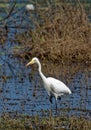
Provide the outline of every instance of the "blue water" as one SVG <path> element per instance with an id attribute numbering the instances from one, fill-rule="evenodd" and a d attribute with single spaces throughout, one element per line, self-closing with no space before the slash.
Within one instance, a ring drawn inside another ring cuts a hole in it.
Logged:
<path id="1" fill-rule="evenodd" d="M 37 72 L 34 77 L 35 78 L 32 78 L 32 74 L 33 72 L 31 68 L 32 67 L 26 68 L 26 63 L 21 63 L 23 62 L 19 59 L 10 57 L 9 53 L 8 56 L 6 51 L 6 54 L 1 55 L 0 64 L 0 114 L 7 113 L 12 113 L 22 114 L 27 115 L 25 114 L 32 115 L 37 115 L 35 114 L 41 115 L 41 112 L 44 110 L 51 110 L 51 108 L 54 114 L 55 112 L 55 100 L 53 100 L 53 104 L 51 105 L 49 101 L 49 99 L 47 93 L 44 88 L 42 82 Z M 83 71 L 83 72 L 79 70 L 72 78 L 70 82 L 66 85 L 68 85 L 72 92 L 72 95 L 62 96 L 61 100 L 58 101 L 58 104 L 59 114 L 72 115 L 89 117 L 90 119 L 91 109 L 91 85 L 90 87 L 91 79 L 91 72 Z M 8 79 L 4 80 L 3 76 L 7 76 L 7 78 Z M 65 84 L 67 79 L 65 79 L 64 78 Z"/>
<path id="2" fill-rule="evenodd" d="M 53 104 L 51 105 L 49 101 L 47 93 L 44 88 L 42 82 L 37 72 L 35 75 L 36 76 L 32 76 L 33 71 L 32 71 L 31 67 L 27 68 L 26 67 L 27 60 L 24 64 L 21 59 L 18 59 L 13 56 L 13 48 L 19 44 L 15 41 L 15 34 L 26 30 L 31 26 L 27 26 L 27 22 L 22 22 L 22 24 L 21 23 L 22 20 L 17 19 L 17 26 L 22 25 L 22 27 L 26 27 L 22 30 L 17 28 L 13 28 L 11 27 L 12 19 L 7 20 L 7 24 L 9 27 L 7 39 L 4 45 L 0 44 L 0 115 L 4 114 L 2 113 L 20 114 L 37 115 L 35 114 L 41 115 L 44 109 L 45 110 L 52 110 L 54 114 L 55 112 L 55 100 L 53 100 Z M 62 79 L 68 86 L 71 90 L 73 94 L 66 96 L 62 96 L 61 100 L 58 103 L 59 114 L 68 115 L 72 116 L 70 115 L 82 116 L 90 118 L 91 110 L 91 73 L 90 69 L 88 72 L 88 68 L 84 67 L 84 68 L 80 70 L 75 74 L 71 77 L 71 81 L 67 84 L 67 78 L 64 79 L 64 76 L 59 78 L 60 80 Z M 18 18 L 18 17 L 15 12 L 14 16 Z M 22 12 L 20 9 L 20 13 Z M 12 25 L 13 26 L 16 24 Z M 86 71 L 83 70 L 85 69 Z"/>

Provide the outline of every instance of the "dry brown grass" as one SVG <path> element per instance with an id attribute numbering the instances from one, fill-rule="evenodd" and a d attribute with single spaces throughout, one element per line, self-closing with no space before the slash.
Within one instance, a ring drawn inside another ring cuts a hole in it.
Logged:
<path id="1" fill-rule="evenodd" d="M 1 118 L 0 119 L 0 130 L 47 130 L 45 129 L 49 130 L 53 130 L 51 129 L 57 130 L 55 129 L 60 130 L 82 130 L 80 129 L 85 130 L 90 130 L 91 128 L 91 121 L 87 119 L 83 118 L 71 117 L 70 118 L 66 117 L 51 117 L 41 118 L 38 116 L 18 116 L 14 118 L 12 118 L 8 116 L 7 117 L 5 116 Z"/>
<path id="2" fill-rule="evenodd" d="M 36 29 L 27 33 L 18 36 L 18 39 L 22 46 L 24 46 L 24 47 L 19 53 L 17 50 L 13 50 L 15 51 L 15 54 L 19 54 L 20 57 L 25 58 L 31 58 L 35 56 L 36 56 L 45 61 L 45 60 L 49 61 L 53 63 L 58 63 L 62 62 L 63 63 L 82 62 L 87 63 L 87 62 L 91 62 L 91 25 L 88 20 L 87 16 L 83 7 L 79 3 L 79 6 L 73 6 L 70 4 L 65 4 L 61 3 L 54 6 L 51 6 L 51 5 L 47 8 L 42 10 L 40 9 L 41 8 L 37 9 L 37 15 L 39 16 L 39 20 L 35 18 L 33 22 L 35 23 Z"/>
<path id="3" fill-rule="evenodd" d="M 4 29 L 0 29 L 0 45 L 3 45 L 7 39 L 7 31 Z"/>

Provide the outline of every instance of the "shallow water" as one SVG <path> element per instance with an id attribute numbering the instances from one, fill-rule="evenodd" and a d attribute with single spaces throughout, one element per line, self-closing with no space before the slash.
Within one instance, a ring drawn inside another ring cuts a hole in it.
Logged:
<path id="1" fill-rule="evenodd" d="M 25 64 L 27 63 L 22 63 L 22 61 L 21 60 L 14 57 L 13 56 L 13 48 L 19 44 L 17 42 L 17 44 L 11 41 L 15 40 L 15 37 L 14 37 L 17 32 L 22 32 L 14 28 L 9 28 L 8 32 L 9 31 L 6 43 L 4 45 L 0 45 L 0 115 L 4 114 L 3 113 L 22 114 L 26 115 L 26 114 L 30 115 L 34 115 L 38 114 L 39 115 L 43 115 L 43 114 L 47 115 L 47 111 L 52 110 L 53 114 L 55 114 L 55 100 L 53 100 L 53 104 L 51 105 L 49 101 L 48 96 L 45 90 L 38 74 L 36 72 L 35 76 L 31 76 L 34 74 L 31 68 L 32 67 L 26 68 Z M 90 118 L 91 110 L 91 77 L 91 71 L 86 68 L 82 66 L 80 70 L 77 73 L 70 77 L 70 82 L 68 83 L 67 79 L 67 75 L 65 79 L 60 72 L 61 76 L 59 79 L 63 81 L 64 81 L 64 83 L 68 85 L 72 92 L 72 94 L 67 96 L 62 96 L 61 100 L 58 103 L 59 114 L 67 115 L 70 116 L 74 115 L 79 116 L 83 116 L 89 118 Z"/>
<path id="2" fill-rule="evenodd" d="M 46 110 L 51 110 L 51 108 L 54 115 L 55 113 L 55 100 L 53 100 L 53 104 L 51 105 L 49 101 L 48 96 L 44 88 L 41 79 L 40 81 L 40 77 L 37 72 L 33 78 L 32 73 L 31 67 L 27 68 L 26 68 L 25 64 L 27 63 L 22 63 L 20 59 L 14 58 L 13 59 L 11 54 L 10 56 L 11 51 L 10 53 L 6 51 L 6 53 L 4 53 L 1 55 L 0 64 L 0 114 L 7 113 L 13 113 L 22 114 L 27 115 L 25 114 L 32 115 L 37 115 L 35 114 L 42 115 L 44 112 L 46 116 L 46 112 L 43 111 Z M 91 110 L 91 84 L 90 86 L 91 80 L 91 72 L 87 70 L 85 71 L 81 71 L 79 70 L 71 79 L 69 83 L 67 84 L 71 90 L 72 91 L 72 95 L 62 96 L 61 100 L 58 100 L 58 104 L 59 114 L 68 115 L 84 116 L 90 118 Z M 67 80 L 68 79 L 64 79 L 65 84 Z M 62 74 L 60 80 L 63 79 Z M 1 47 L 0 49 L 3 51 L 3 50 Z"/>

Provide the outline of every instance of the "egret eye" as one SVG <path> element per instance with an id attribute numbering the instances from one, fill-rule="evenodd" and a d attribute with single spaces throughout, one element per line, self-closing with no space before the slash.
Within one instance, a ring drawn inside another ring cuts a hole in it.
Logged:
<path id="1" fill-rule="evenodd" d="M 33 61 L 36 62 L 35 58 Z"/>

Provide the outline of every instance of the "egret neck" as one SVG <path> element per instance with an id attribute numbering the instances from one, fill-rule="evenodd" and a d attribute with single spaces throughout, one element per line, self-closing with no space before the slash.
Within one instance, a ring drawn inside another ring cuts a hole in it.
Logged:
<path id="1" fill-rule="evenodd" d="M 41 65 L 39 61 L 37 62 L 38 66 L 38 70 L 41 77 L 44 82 L 46 79 L 46 78 L 42 72 L 41 69 Z"/>

